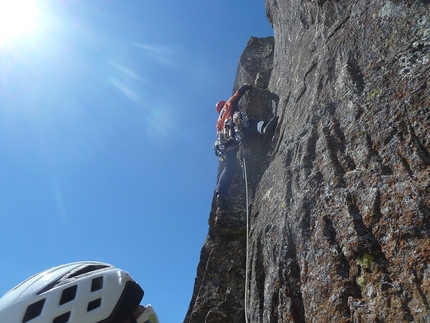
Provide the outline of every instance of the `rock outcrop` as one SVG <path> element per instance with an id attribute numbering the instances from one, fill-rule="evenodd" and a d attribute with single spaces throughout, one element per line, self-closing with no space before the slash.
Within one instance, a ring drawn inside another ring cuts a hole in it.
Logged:
<path id="1" fill-rule="evenodd" d="M 266 0 L 267 16 L 274 29 L 274 38 L 251 38 L 240 59 L 234 90 L 244 83 L 254 82 L 257 86 L 241 100 L 240 108 L 256 119 L 267 119 L 274 115 L 279 116 L 279 124 L 273 137 L 254 136 L 247 139 L 241 149 L 246 162 L 249 197 L 248 236 L 244 180 L 239 166 L 230 191 L 226 211 L 217 213 L 214 202 L 209 218 L 209 232 L 202 251 L 190 307 L 184 323 L 246 322 L 254 322 L 430 322 L 430 102 L 429 93 L 430 67 L 430 1 L 394 1 Z"/>

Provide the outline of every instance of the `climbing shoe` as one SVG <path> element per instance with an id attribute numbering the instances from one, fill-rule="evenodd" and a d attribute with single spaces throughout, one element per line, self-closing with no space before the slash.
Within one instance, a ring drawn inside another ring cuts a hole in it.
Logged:
<path id="1" fill-rule="evenodd" d="M 226 198 L 225 196 L 221 194 L 217 194 L 216 198 L 217 206 L 218 208 L 223 209 L 226 207 Z"/>
<path id="2" fill-rule="evenodd" d="M 277 125 L 278 119 L 278 117 L 274 117 L 268 121 L 263 127 L 262 132 L 262 134 L 266 135 L 267 134 L 272 134 L 274 131 Z"/>

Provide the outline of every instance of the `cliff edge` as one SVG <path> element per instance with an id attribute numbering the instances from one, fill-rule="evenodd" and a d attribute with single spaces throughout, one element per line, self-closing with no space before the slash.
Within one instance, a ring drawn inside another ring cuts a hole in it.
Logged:
<path id="1" fill-rule="evenodd" d="M 238 167 L 230 192 L 226 211 L 217 213 L 213 202 L 209 218 L 209 232 L 203 247 L 190 306 L 184 323 L 246 322 L 254 322 L 430 322 L 430 102 L 429 93 L 430 67 L 430 1 L 386 1 L 266 0 L 266 14 L 274 29 L 274 37 L 251 38 L 240 59 L 234 89 L 245 83 L 255 82 L 256 86 L 241 101 L 240 109 L 257 119 L 267 119 L 274 115 L 279 116 L 279 124 L 273 137 L 249 137 L 242 146 L 240 157 L 246 160 L 249 200 L 248 219 L 242 168 Z M 247 242 L 247 219 L 249 233 Z"/>

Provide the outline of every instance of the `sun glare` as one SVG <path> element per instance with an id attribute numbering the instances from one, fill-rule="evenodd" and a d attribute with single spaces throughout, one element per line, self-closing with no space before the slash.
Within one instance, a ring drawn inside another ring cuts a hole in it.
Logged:
<path id="1" fill-rule="evenodd" d="M 16 38 L 16 37 L 32 30 L 34 26 L 34 20 L 37 10 L 36 0 L 0 0 L 0 45 L 7 40 Z"/>

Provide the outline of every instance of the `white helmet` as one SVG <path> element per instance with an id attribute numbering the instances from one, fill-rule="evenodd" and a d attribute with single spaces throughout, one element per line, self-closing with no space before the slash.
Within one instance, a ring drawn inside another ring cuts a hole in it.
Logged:
<path id="1" fill-rule="evenodd" d="M 29 278 L 5 294 L 0 300 L 0 322 L 18 323 L 121 323 L 128 320 L 132 322 L 145 323 L 159 323 L 157 316 L 150 305 L 144 307 L 144 311 L 136 320 L 133 315 L 139 305 L 144 293 L 142 289 L 131 277 L 128 273 L 109 264 L 98 262 L 75 262 L 55 267 L 35 275 Z"/>

